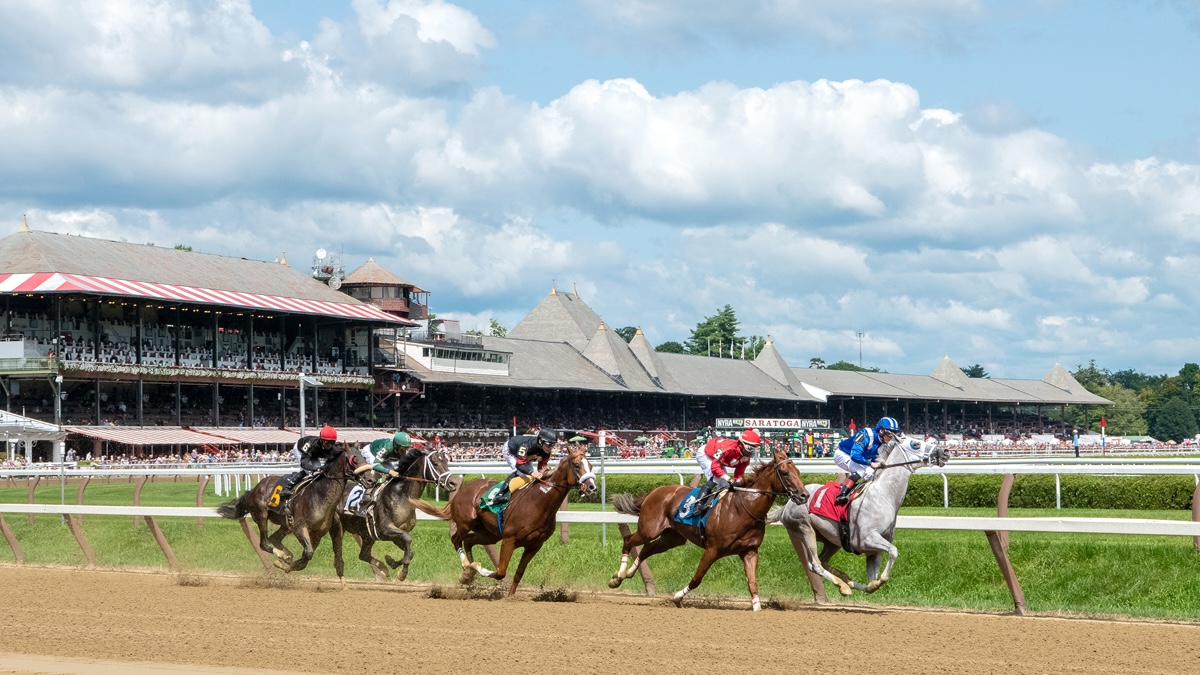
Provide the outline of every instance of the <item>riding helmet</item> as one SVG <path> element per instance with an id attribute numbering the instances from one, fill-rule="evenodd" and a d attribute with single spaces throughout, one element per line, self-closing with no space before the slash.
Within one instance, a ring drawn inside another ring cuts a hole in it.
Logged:
<path id="1" fill-rule="evenodd" d="M 401 431 L 395 434 L 393 438 L 393 444 L 400 447 L 407 448 L 412 446 L 412 442 L 408 433 Z"/>
<path id="2" fill-rule="evenodd" d="M 751 428 L 743 431 L 739 436 L 739 440 L 743 445 L 751 448 L 755 448 L 761 444 L 762 439 L 759 433 L 756 429 Z"/>
<path id="3" fill-rule="evenodd" d="M 877 425 L 877 430 L 882 431 L 888 431 L 896 435 L 900 434 L 900 426 L 898 422 L 894 417 L 887 416 L 880 419 Z"/>
<path id="4" fill-rule="evenodd" d="M 337 432 L 333 427 L 326 425 L 320 431 L 319 438 L 324 441 L 337 441 Z"/>
<path id="5" fill-rule="evenodd" d="M 557 443 L 557 433 L 553 430 L 544 428 L 539 431 L 537 435 L 538 441 L 550 445 Z"/>

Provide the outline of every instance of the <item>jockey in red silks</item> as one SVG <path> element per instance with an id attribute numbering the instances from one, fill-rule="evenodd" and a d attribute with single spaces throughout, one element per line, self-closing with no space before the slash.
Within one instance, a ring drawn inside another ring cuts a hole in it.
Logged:
<path id="1" fill-rule="evenodd" d="M 745 429 L 737 439 L 715 438 L 709 439 L 702 450 L 695 456 L 708 480 L 696 500 L 698 515 L 710 508 L 709 496 L 715 493 L 721 494 L 730 487 L 728 472 L 733 470 L 733 480 L 736 482 L 741 480 L 754 454 L 760 447 L 762 440 L 758 431 L 754 429 Z"/>

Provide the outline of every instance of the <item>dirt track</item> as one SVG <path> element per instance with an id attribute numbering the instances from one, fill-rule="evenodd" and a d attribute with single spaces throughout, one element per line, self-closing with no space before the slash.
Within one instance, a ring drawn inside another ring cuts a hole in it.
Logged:
<path id="1" fill-rule="evenodd" d="M 253 580 L 202 578 L 203 586 L 182 586 L 170 575 L 0 567 L 0 672 L 201 672 L 200 666 L 310 672 L 632 672 L 776 672 L 785 671 L 933 673 L 1195 673 L 1200 659 L 1200 626 L 1072 620 L 904 611 L 835 611 L 811 608 L 753 614 L 743 609 L 680 609 L 634 598 L 586 597 L 575 603 L 431 599 L 410 588 L 362 585 L 339 591 L 330 582 L 282 588 L 252 587 Z M 846 636 L 872 636 L 853 664 L 846 661 Z M 156 668 L 155 664 L 191 664 L 193 668 Z M 743 647 L 712 650 L 713 642 Z M 23 658 L 18 655 L 44 655 L 58 658 Z"/>

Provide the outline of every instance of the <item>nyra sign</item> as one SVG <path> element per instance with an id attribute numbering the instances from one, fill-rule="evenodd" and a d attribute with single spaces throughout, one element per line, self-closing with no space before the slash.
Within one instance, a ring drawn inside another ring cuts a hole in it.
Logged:
<path id="1" fill-rule="evenodd" d="M 773 418 L 717 418 L 715 427 L 725 429 L 732 429 L 755 428 L 762 430 L 775 429 L 782 430 L 805 429 L 829 429 L 829 419 Z"/>

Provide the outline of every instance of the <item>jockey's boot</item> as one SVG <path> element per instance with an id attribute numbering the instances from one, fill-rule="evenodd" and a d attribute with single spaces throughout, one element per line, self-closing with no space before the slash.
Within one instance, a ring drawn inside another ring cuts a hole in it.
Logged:
<path id="1" fill-rule="evenodd" d="M 853 488 L 861 478 L 857 473 L 851 473 L 842 484 L 838 495 L 835 499 L 835 505 L 844 505 L 848 503 L 851 492 Z"/>
<path id="2" fill-rule="evenodd" d="M 694 504 L 693 512 L 697 517 L 701 516 L 709 510 L 714 502 L 713 493 L 716 483 L 713 481 L 708 481 L 702 486 Z"/>
<path id="3" fill-rule="evenodd" d="M 507 502 L 511 495 L 509 487 L 509 482 L 506 480 L 503 487 L 494 494 L 490 504 L 494 506 Z"/>

